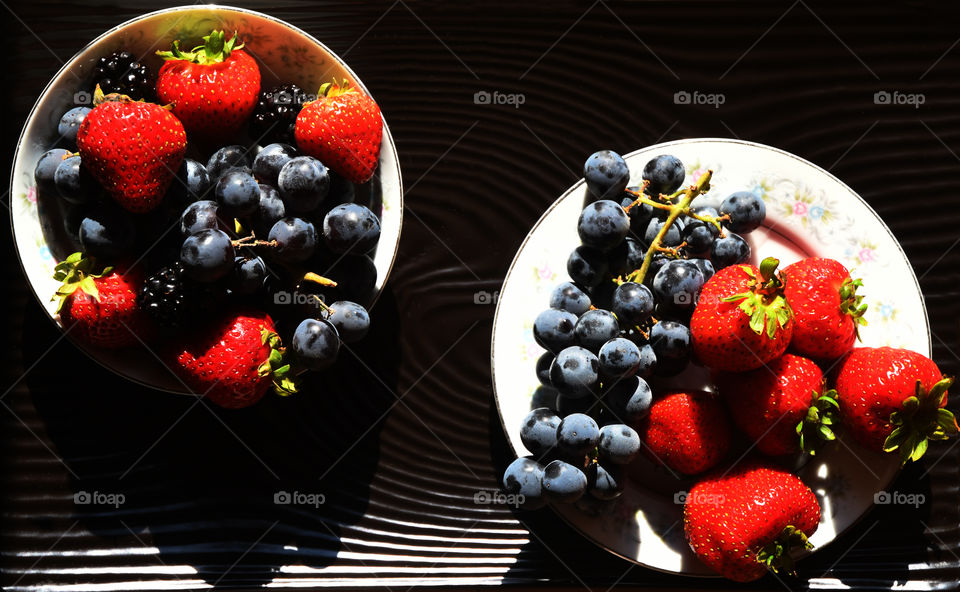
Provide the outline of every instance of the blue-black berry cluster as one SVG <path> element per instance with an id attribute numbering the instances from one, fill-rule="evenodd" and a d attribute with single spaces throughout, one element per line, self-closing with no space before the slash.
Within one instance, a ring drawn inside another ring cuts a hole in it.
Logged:
<path id="1" fill-rule="evenodd" d="M 546 501 L 574 503 L 587 493 L 597 500 L 611 500 L 622 494 L 626 478 L 624 469 L 641 449 L 638 429 L 653 403 L 656 380 L 684 372 L 691 359 L 690 319 L 703 286 L 718 269 L 750 260 L 751 249 L 741 235 L 757 229 L 765 219 L 765 204 L 754 192 L 734 192 L 715 209 L 697 202 L 696 196 L 708 189 L 708 184 L 684 186 L 686 168 L 676 156 L 662 155 L 647 162 L 642 171 L 642 184 L 630 187 L 630 171 L 622 156 L 606 149 L 592 154 L 583 167 L 588 199 L 576 225 L 581 244 L 572 251 L 567 262 L 569 279 L 554 288 L 547 308 L 537 316 L 532 327 L 535 341 L 546 350 L 536 363 L 536 372 L 542 387 L 534 408 L 522 422 L 520 437 L 531 456 L 518 459 L 504 472 L 503 485 L 507 493 L 522 494 L 523 507 L 534 508 Z"/>

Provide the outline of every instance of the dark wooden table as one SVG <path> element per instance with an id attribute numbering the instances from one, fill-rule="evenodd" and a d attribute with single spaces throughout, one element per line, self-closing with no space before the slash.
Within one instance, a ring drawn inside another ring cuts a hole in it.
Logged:
<path id="1" fill-rule="evenodd" d="M 376 331 L 361 350 L 366 365 L 347 359 L 311 397 L 267 400 L 252 409 L 231 413 L 126 383 L 95 365 L 64 340 L 49 348 L 59 335 L 28 291 L 4 225 L 3 290 L 6 294 L 0 445 L 0 583 L 12 590 L 118 590 L 211 587 L 249 589 L 275 581 L 405 588 L 418 581 L 459 587 L 488 583 L 590 587 L 732 588 L 720 580 L 682 579 L 635 567 L 588 543 L 547 510 L 527 515 L 473 503 L 474 491 L 494 487 L 509 454 L 492 402 L 488 356 L 493 306 L 474 303 L 476 291 L 496 291 L 518 246 L 539 214 L 574 180 L 586 154 L 607 147 L 625 152 L 660 141 L 697 136 L 739 137 L 776 146 L 818 163 L 854 188 L 877 210 L 900 240 L 916 270 L 929 307 L 936 360 L 946 372 L 957 373 L 960 212 L 957 177 L 960 173 L 960 7 L 940 2 L 661 2 L 445 3 L 399 1 L 376 4 L 345 2 L 239 2 L 301 26 L 347 59 L 378 100 L 393 130 L 405 179 L 407 207 L 399 255 L 388 289 L 374 311 Z M 879 506 L 828 550 L 804 562 L 788 587 L 956 586 L 958 581 L 960 447 L 941 444 L 897 479 L 896 491 L 923 493 L 928 501 L 916 509 Z M 4 45 L 4 162 L 10 162 L 22 123 L 40 90 L 62 63 L 107 27 L 171 2 L 6 0 L 0 8 Z M 281 511 L 268 497 L 281 488 L 326 495 L 323 507 Z M 73 504 L 81 491 L 122 492 L 127 502 L 116 511 Z M 677 91 L 724 94 L 720 108 L 675 103 Z M 474 92 L 523 93 L 523 105 L 477 105 Z M 923 94 L 922 106 L 877 104 L 878 91 Z M 768 577 L 754 587 L 777 590 L 782 583 Z"/>

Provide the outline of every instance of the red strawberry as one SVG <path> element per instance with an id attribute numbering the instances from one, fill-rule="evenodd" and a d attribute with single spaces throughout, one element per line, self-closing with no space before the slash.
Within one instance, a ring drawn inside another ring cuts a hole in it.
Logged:
<path id="1" fill-rule="evenodd" d="M 927 449 L 929 440 L 943 440 L 958 433 L 958 426 L 953 414 L 944 408 L 947 402 L 947 392 L 954 379 L 944 377 L 935 363 L 927 357 L 912 351 L 887 347 L 875 348 L 855 348 L 840 364 L 837 375 L 836 386 L 841 419 L 847 431 L 858 441 L 870 449 L 888 451 L 899 449 L 902 462 L 919 459 Z"/>
<path id="2" fill-rule="evenodd" d="M 229 314 L 205 330 L 200 330 L 190 343 L 178 348 L 175 367 L 177 373 L 195 393 L 209 397 L 214 403 L 227 408 L 238 408 L 250 406 L 260 400 L 272 385 L 280 394 L 288 394 L 296 390 L 290 375 L 290 366 L 283 361 L 284 353 L 271 318 L 265 313 L 258 311 L 244 311 Z"/>
<path id="3" fill-rule="evenodd" d="M 821 440 L 834 440 L 834 435 L 830 426 L 834 423 L 833 411 L 837 405 L 832 391 L 822 394 L 824 379 L 821 369 L 811 360 L 791 354 L 787 354 L 761 368 L 742 373 L 716 372 L 715 380 L 719 392 L 725 401 L 735 424 L 754 442 L 761 453 L 772 456 L 791 454 L 803 450 L 814 453 Z"/>
<path id="4" fill-rule="evenodd" d="M 648 414 L 637 430 L 649 456 L 654 460 L 677 472 L 689 475 L 700 473 L 713 467 L 725 457 L 730 447 L 731 434 L 730 423 L 724 408 L 712 394 L 704 392 L 669 392 L 653 403 Z"/>
<path id="5" fill-rule="evenodd" d="M 180 121 L 167 109 L 156 104 L 134 101 L 127 96 L 113 94 L 104 96 L 97 86 L 94 102 L 95 106 L 79 126 L 77 134 L 77 145 L 84 165 L 115 201 L 130 212 L 141 213 L 151 211 L 160 204 L 183 159 L 186 148 L 186 134 Z"/>
<path id="6" fill-rule="evenodd" d="M 382 134 L 382 117 L 378 106 L 369 96 L 350 86 L 345 79 L 340 86 L 335 81 L 321 86 L 318 100 L 305 103 L 297 118 L 294 131 L 298 147 L 305 153 L 318 159 L 338 173 L 354 183 L 364 183 L 372 177 L 378 163 Z"/>
<path id="7" fill-rule="evenodd" d="M 161 102 L 172 104 L 174 114 L 181 120 L 187 131 L 205 141 L 216 140 L 222 144 L 223 139 L 234 136 L 250 117 L 259 98 L 261 75 L 255 60 L 241 48 L 236 35 L 227 42 L 223 31 L 214 31 L 204 38 L 204 44 L 186 52 L 180 50 L 178 42 L 174 42 L 173 51 L 160 51 L 156 53 L 166 60 L 159 72 L 156 88 Z"/>
<path id="8" fill-rule="evenodd" d="M 84 258 L 80 252 L 71 255 L 55 267 L 54 279 L 63 282 L 52 299 L 59 300 L 57 311 L 64 327 L 68 328 L 70 334 L 82 341 L 96 347 L 110 349 L 129 346 L 148 339 L 149 323 L 137 304 L 136 297 L 142 283 L 140 273 L 136 270 L 122 272 L 109 267 L 95 274 L 92 259 Z"/>
<path id="9" fill-rule="evenodd" d="M 782 283 L 776 272 L 777 259 L 767 258 L 761 264 L 759 269 L 751 265 L 734 265 L 718 271 L 704 286 L 691 319 L 691 331 L 693 351 L 701 363 L 716 370 L 729 371 L 741 371 L 754 369 L 782 355 L 790 341 L 793 328 L 792 311 L 783 296 Z"/>
<path id="10" fill-rule="evenodd" d="M 862 286 L 861 280 L 852 280 L 848 271 L 842 264 L 832 259 L 820 258 L 807 258 L 786 267 L 782 273 L 784 277 L 784 294 L 794 314 L 794 329 L 790 345 L 793 350 L 805 356 L 816 358 L 839 358 L 851 350 L 858 335 L 858 326 L 867 322 L 862 318 L 867 307 L 862 303 L 863 297 L 856 294 L 857 288 Z"/>
<path id="11" fill-rule="evenodd" d="M 763 576 L 768 570 L 793 572 L 793 560 L 789 553 L 793 547 L 813 548 L 807 540 L 817 529 L 820 519 L 820 508 L 815 495 L 795 474 L 758 461 L 744 461 L 726 472 L 717 471 L 705 477 L 689 491 L 684 508 L 684 530 L 690 546 L 702 562 L 726 578 L 740 582 L 753 581 Z"/>

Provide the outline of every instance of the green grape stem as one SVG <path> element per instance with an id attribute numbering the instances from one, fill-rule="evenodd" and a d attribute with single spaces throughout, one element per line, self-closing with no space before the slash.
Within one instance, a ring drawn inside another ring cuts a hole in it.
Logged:
<path id="1" fill-rule="evenodd" d="M 654 255 L 662 250 L 661 245 L 663 239 L 669 229 L 680 215 L 690 215 L 690 205 L 696 197 L 708 191 L 713 172 L 712 170 L 708 170 L 700 177 L 696 183 L 682 190 L 675 195 L 682 195 L 682 199 L 676 204 L 667 206 L 670 212 L 647 251 L 641 268 L 630 273 L 627 277 L 627 281 L 642 283 L 650 267 Z M 642 195 L 639 199 L 643 199 L 643 203 L 648 203 Z M 719 225 L 715 220 L 711 219 L 710 221 Z M 651 205 L 657 203 L 651 201 Z M 657 204 L 658 207 L 665 204 Z"/>

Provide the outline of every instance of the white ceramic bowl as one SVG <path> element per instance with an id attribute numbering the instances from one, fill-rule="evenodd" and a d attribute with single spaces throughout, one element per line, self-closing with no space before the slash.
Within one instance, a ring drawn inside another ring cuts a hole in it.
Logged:
<path id="1" fill-rule="evenodd" d="M 89 91 L 81 86 L 100 57 L 121 48 L 129 50 L 156 73 L 163 61 L 154 52 L 170 47 L 175 39 L 180 39 L 183 46 L 191 47 L 214 28 L 238 32 L 247 50 L 260 64 L 263 89 L 282 83 L 295 83 L 309 93 L 315 92 L 323 81 L 345 78 L 364 91 L 373 96 L 344 62 L 318 40 L 296 27 L 267 15 L 239 8 L 211 5 L 194 5 L 152 12 L 126 22 L 102 34 L 79 52 L 60 69 L 40 95 L 23 128 L 14 159 L 10 183 L 12 230 L 22 267 L 33 292 L 53 321 L 58 323 L 51 297 L 59 285 L 52 277 L 56 261 L 48 238 L 58 233 L 50 227 L 54 223 L 44 206 L 45 198 L 38 203 L 33 173 L 37 159 L 58 140 L 57 124 L 62 114 L 72 107 L 89 102 Z M 374 259 L 377 270 L 376 293 L 382 289 L 391 270 L 397 251 L 402 222 L 403 198 L 401 174 L 394 142 L 385 121 L 378 172 L 369 185 L 370 195 L 382 203 L 381 222 L 382 234 Z M 158 389 L 186 394 L 183 385 L 146 349 L 133 348 L 117 352 L 85 347 L 78 343 L 87 354 L 108 368 L 127 378 Z"/>
<path id="2" fill-rule="evenodd" d="M 766 202 L 767 218 L 763 227 L 746 236 L 753 249 L 754 264 L 767 255 L 780 258 L 782 267 L 807 256 L 833 257 L 846 265 L 855 277 L 863 279 L 868 325 L 860 329 L 864 346 L 899 346 L 930 356 L 931 340 L 923 297 L 909 261 L 890 230 L 864 200 L 830 173 L 792 154 L 761 144 L 725 139 L 688 139 L 647 147 L 625 156 L 633 184 L 639 184 L 643 164 L 659 154 L 674 154 L 687 165 L 687 184 L 709 169 L 714 170 L 709 193 L 696 202 L 714 206 L 735 190 L 752 190 Z M 517 456 L 528 455 L 519 437 L 519 427 L 532 406 L 542 406 L 535 398 L 539 385 L 534 369 L 543 350 L 532 338 L 532 324 L 538 313 L 547 307 L 552 287 L 567 280 L 566 258 L 579 241 L 575 226 L 583 205 L 586 187 L 581 179 L 551 205 L 531 231 L 515 257 L 501 290 L 494 323 L 491 353 L 495 398 L 510 446 Z M 683 534 L 682 501 L 693 480 L 679 480 L 640 457 L 631 466 L 630 481 L 611 511 L 596 512 L 591 506 L 555 505 L 557 512 L 590 539 L 614 553 L 642 565 L 670 573 L 699 576 L 713 575 L 690 551 Z M 820 526 L 811 539 L 817 553 L 866 514 L 896 476 L 900 465 L 897 455 L 868 451 L 842 436 L 839 441 L 798 468 L 799 476 L 815 491 L 823 511 Z M 663 385 L 698 390 L 708 385 L 707 373 L 695 366 Z"/>

